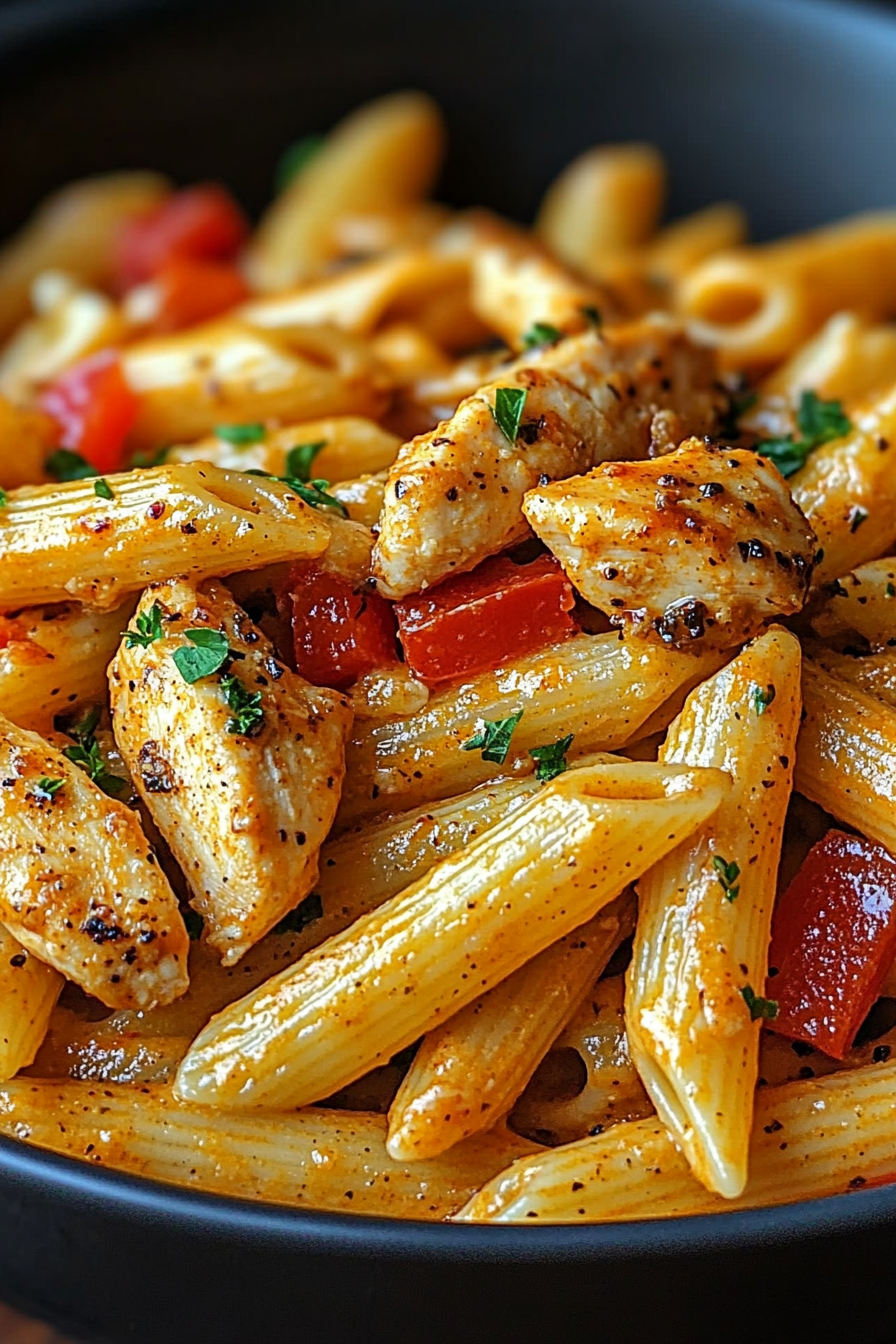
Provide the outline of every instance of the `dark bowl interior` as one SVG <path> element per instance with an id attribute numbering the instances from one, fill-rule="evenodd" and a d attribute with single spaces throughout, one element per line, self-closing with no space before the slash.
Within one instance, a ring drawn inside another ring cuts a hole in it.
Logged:
<path id="1" fill-rule="evenodd" d="M 153 166 L 184 181 L 215 176 L 229 181 L 253 211 L 268 199 L 273 164 L 285 144 L 378 92 L 409 85 L 428 88 L 445 107 L 453 138 L 441 194 L 457 204 L 484 202 L 527 220 L 551 175 L 576 151 L 598 140 L 647 137 L 662 146 L 671 163 L 674 214 L 726 196 L 744 202 L 759 238 L 896 201 L 896 22 L 877 10 L 801 0 L 460 0 L 300 3 L 149 3 L 145 0 L 0 0 L 0 236 L 19 223 L 44 192 L 76 175 L 116 167 Z M 694 1339 L 896 1339 L 896 1310 L 886 1277 L 896 1238 L 896 1187 L 779 1209 L 682 1221 L 571 1229 L 431 1226 L 277 1210 L 180 1192 L 59 1159 L 0 1140 L 0 1296 L 85 1338 L 146 1344 L 276 1344 L 301 1338 L 403 1340 L 509 1339 L 642 1341 L 655 1333 Z"/>

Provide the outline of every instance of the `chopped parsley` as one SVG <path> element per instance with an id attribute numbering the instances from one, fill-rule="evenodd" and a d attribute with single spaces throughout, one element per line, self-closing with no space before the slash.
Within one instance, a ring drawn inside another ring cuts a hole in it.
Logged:
<path id="1" fill-rule="evenodd" d="M 772 683 L 764 687 L 754 684 L 751 689 L 751 698 L 754 710 L 760 717 L 764 712 L 774 701 L 776 694 L 776 689 Z"/>
<path id="2" fill-rule="evenodd" d="M 740 991 L 750 1012 L 751 1022 L 761 1019 L 774 1020 L 778 1014 L 778 1005 L 776 1001 L 757 996 L 750 985 L 746 985 Z"/>
<path id="3" fill-rule="evenodd" d="M 226 724 L 228 733 L 250 737 L 255 736 L 262 730 L 264 723 L 264 711 L 262 707 L 262 693 L 248 691 L 240 679 L 232 673 L 224 673 L 219 680 L 226 702 L 233 714 Z"/>
<path id="4" fill-rule="evenodd" d="M 153 451 L 145 450 L 139 450 L 132 455 L 131 466 L 135 468 L 146 469 L 164 464 L 170 449 L 167 445 Z"/>
<path id="5" fill-rule="evenodd" d="M 758 393 L 752 390 L 731 394 L 728 408 L 720 428 L 720 436 L 726 440 L 734 440 L 739 438 L 741 433 L 739 423 L 740 418 L 748 412 L 756 403 L 758 399 Z"/>
<path id="6" fill-rule="evenodd" d="M 582 314 L 595 329 L 600 330 L 602 326 L 602 316 L 598 308 L 592 305 L 582 305 L 581 310 Z"/>
<path id="7" fill-rule="evenodd" d="M 51 801 L 63 786 L 65 781 L 61 778 L 53 778 L 44 776 L 39 778 L 34 788 L 34 792 L 33 796 L 39 801 Z"/>
<path id="8" fill-rule="evenodd" d="M 317 893 L 312 893 L 285 915 L 272 931 L 276 935 L 301 932 L 303 929 L 323 916 L 322 897 Z"/>
<path id="9" fill-rule="evenodd" d="M 497 388 L 495 394 L 495 402 L 492 411 L 493 417 L 505 439 L 512 445 L 516 442 L 527 397 L 527 390 L 519 388 Z"/>
<path id="10" fill-rule="evenodd" d="M 265 426 L 259 422 L 228 424 L 215 426 L 214 433 L 219 439 L 238 447 L 246 447 L 263 441 L 266 436 Z"/>
<path id="11" fill-rule="evenodd" d="M 121 633 L 125 640 L 125 647 L 129 649 L 139 646 L 145 648 L 157 640 L 163 638 L 162 621 L 162 607 L 156 600 L 147 612 L 139 612 L 136 617 L 136 631 L 128 630 Z"/>
<path id="12" fill-rule="evenodd" d="M 868 511 L 857 505 L 852 505 L 849 511 L 848 518 L 850 526 L 850 532 L 854 534 L 865 520 L 868 518 Z"/>
<path id="13" fill-rule="evenodd" d="M 304 502 L 315 508 L 323 507 L 337 510 L 344 518 L 348 518 L 348 509 L 341 501 L 328 493 L 329 482 L 323 479 L 316 479 L 306 482 L 286 476 L 285 482 Z"/>
<path id="14" fill-rule="evenodd" d="M 527 350 L 543 346 L 554 345 L 564 338 L 564 333 L 553 325 L 545 322 L 535 321 L 522 336 L 523 349 Z"/>
<path id="15" fill-rule="evenodd" d="M 0 508 L 6 507 L 8 501 L 8 497 L 6 491 L 0 486 Z"/>
<path id="16" fill-rule="evenodd" d="M 227 637 L 223 632 L 208 628 L 199 628 L 185 631 L 185 636 L 192 644 L 193 648 L 181 647 L 175 650 L 172 656 L 175 664 L 184 680 L 191 684 L 220 670 L 230 655 Z"/>
<path id="17" fill-rule="evenodd" d="M 324 143 L 324 136 L 317 134 L 310 134 L 301 138 L 289 146 L 282 154 L 275 169 L 275 189 L 277 193 L 282 192 L 307 166 L 311 159 L 317 155 Z"/>
<path id="18" fill-rule="evenodd" d="M 323 440 L 294 446 L 287 454 L 285 476 L 305 484 L 309 483 L 311 476 L 311 467 L 316 456 L 326 447 L 327 441 Z"/>
<path id="19" fill-rule="evenodd" d="M 111 501 L 115 498 L 113 492 L 106 479 L 102 477 L 97 477 L 94 482 L 94 492 L 97 496 L 106 500 Z"/>
<path id="20" fill-rule="evenodd" d="M 65 448 L 60 448 L 55 451 L 46 459 L 45 468 L 48 474 L 55 480 L 62 483 L 99 476 L 97 470 L 78 453 Z"/>
<path id="21" fill-rule="evenodd" d="M 108 796 L 119 798 L 128 791 L 128 782 L 123 778 L 114 774 L 107 766 L 94 733 L 100 714 L 99 707 L 91 707 L 69 729 L 77 744 L 63 748 L 63 756 L 87 773 L 88 777 Z"/>
<path id="22" fill-rule="evenodd" d="M 198 941 L 202 934 L 204 927 L 204 920 L 202 916 L 191 907 L 188 906 L 181 909 L 183 921 L 189 937 L 191 941 Z"/>
<path id="23" fill-rule="evenodd" d="M 843 410 L 841 402 L 836 400 L 826 401 L 819 398 L 815 392 L 807 390 L 802 393 L 796 420 L 802 437 L 796 440 L 792 434 L 779 438 L 759 441 L 754 446 L 756 452 L 772 461 L 785 478 L 792 476 L 804 465 L 813 451 L 825 443 L 843 436 L 851 430 L 852 424 Z"/>
<path id="24" fill-rule="evenodd" d="M 570 734 L 551 744 L 529 749 L 529 754 L 536 763 L 535 774 L 537 779 L 542 782 L 548 782 L 566 771 L 567 767 L 566 757 L 574 738 L 574 734 Z"/>
<path id="25" fill-rule="evenodd" d="M 735 885 L 740 874 L 739 865 L 735 862 L 729 862 L 716 854 L 713 858 L 713 866 L 716 870 L 717 878 L 729 902 L 733 902 L 739 896 L 739 885 Z"/>
<path id="26" fill-rule="evenodd" d="M 481 721 L 482 727 L 466 742 L 462 744 L 462 749 L 466 751 L 481 750 L 482 760 L 500 764 L 504 763 L 509 751 L 511 739 L 516 727 L 525 712 L 521 710 L 515 714 L 503 719 Z"/>
<path id="27" fill-rule="evenodd" d="M 896 597 L 896 587 L 892 582 L 888 582 L 885 591 L 885 596 L 888 598 Z"/>

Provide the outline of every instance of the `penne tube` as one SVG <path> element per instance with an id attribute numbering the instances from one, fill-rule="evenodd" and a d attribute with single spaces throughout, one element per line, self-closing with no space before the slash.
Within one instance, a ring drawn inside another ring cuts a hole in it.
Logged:
<path id="1" fill-rule="evenodd" d="M 896 325 L 869 325 L 853 312 L 840 312 L 831 317 L 817 334 L 763 380 L 759 390 L 759 405 L 739 420 L 743 427 L 763 429 L 770 437 L 790 432 L 794 429 L 792 408 L 796 407 L 803 392 L 812 389 L 822 400 L 839 400 L 851 409 L 883 396 L 896 382 Z M 783 408 L 790 410 L 790 417 L 781 421 Z"/>
<path id="2" fill-rule="evenodd" d="M 148 337 L 124 348 L 121 359 L 126 380 L 139 401 L 139 413 L 128 439 L 134 449 L 152 450 L 211 434 L 217 425 L 271 419 L 295 421 L 353 414 L 375 418 L 384 409 L 386 398 L 381 371 L 364 343 L 332 328 L 305 327 L 289 331 L 289 340 L 254 329 L 234 318 L 225 318 L 172 334 Z"/>
<path id="3" fill-rule="evenodd" d="M 819 644 L 807 647 L 804 640 L 805 651 L 820 668 L 893 709 L 896 709 L 896 651 L 892 650 L 860 656 L 837 652 Z"/>
<path id="4" fill-rule="evenodd" d="M 314 1209 L 442 1221 L 458 1209 L 476 1189 L 515 1158 L 534 1150 L 525 1140 L 500 1132 L 479 1136 L 432 1163 L 402 1164 L 390 1158 L 385 1147 L 386 1117 L 335 1110 L 312 1110 L 286 1115 L 234 1115 L 178 1102 L 166 1086 L 103 1084 L 21 1078 L 0 1086 L 0 1133 L 91 1164 L 211 1193 Z"/>
<path id="5" fill-rule="evenodd" d="M 263 293 L 284 289 L 314 274 L 339 253 L 338 222 L 345 215 L 399 208 L 421 200 L 436 177 L 443 153 L 444 131 L 440 111 L 427 95 L 417 92 L 401 92 L 380 98 L 357 109 L 336 126 L 318 152 L 288 184 L 262 217 L 244 262 L 251 285 Z"/>
<path id="6" fill-rule="evenodd" d="M 886 1063 L 758 1091 L 750 1148 L 750 1178 L 744 1193 L 730 1201 L 708 1192 L 691 1174 L 686 1159 L 657 1118 L 616 1125 L 606 1134 L 518 1161 L 477 1193 L 456 1218 L 466 1222 L 611 1222 L 702 1214 L 788 1203 L 843 1193 L 893 1181 L 896 1169 L 896 1064 Z"/>
<path id="7" fill-rule="evenodd" d="M 401 445 L 400 438 L 383 430 L 374 421 L 356 416 L 335 416 L 291 425 L 266 431 L 259 441 L 249 444 L 235 443 L 214 433 L 198 442 L 169 449 L 164 460 L 168 463 L 198 461 L 209 462 L 216 466 L 237 471 L 261 471 L 276 476 L 290 475 L 290 454 L 294 449 L 303 447 L 309 450 L 307 464 L 310 474 L 333 483 L 384 471 L 392 464 Z"/>
<path id="8" fill-rule="evenodd" d="M 833 815 L 896 854 L 896 711 L 867 694 L 829 674 L 807 657 L 803 662 L 802 679 L 804 717 L 798 740 L 794 788 Z"/>
<path id="9" fill-rule="evenodd" d="M 0 713 L 19 726 L 46 734 L 52 729 L 56 715 L 67 714 L 79 705 L 103 703 L 107 695 L 106 671 L 120 641 L 120 634 L 132 614 L 134 602 L 127 602 L 109 612 L 98 612 L 74 604 L 24 609 L 14 619 L 5 621 L 0 642 Z"/>
<path id="10" fill-rule="evenodd" d="M 746 1002 L 750 994 L 762 995 L 767 975 L 767 954 L 784 824 L 790 795 L 800 711 L 799 685 L 800 647 L 796 636 L 776 626 L 746 647 L 727 667 L 695 689 L 670 729 L 660 753 L 661 762 L 725 769 L 735 783 L 716 814 L 682 846 L 659 862 L 639 883 L 639 917 L 627 979 L 626 1028 L 632 1058 L 658 1113 L 703 1185 L 729 1199 L 737 1197 L 745 1187 L 761 1028 Z"/>
<path id="11" fill-rule="evenodd" d="M 52 1013 L 64 983 L 64 976 L 28 951 L 0 924 L 0 1082 L 10 1079 L 21 1069 L 32 1063 L 46 1035 Z"/>
<path id="12" fill-rule="evenodd" d="M 896 540 L 896 472 L 892 469 L 891 452 L 896 450 L 896 388 L 892 388 L 881 400 L 853 418 L 853 430 L 843 438 L 821 445 L 789 482 L 793 496 L 817 535 L 822 555 L 815 569 L 814 584 L 819 587 L 836 579 L 868 561 L 892 553 Z"/>
<path id="13" fill-rule="evenodd" d="M 43 386 L 52 381 L 73 364 L 99 350 L 119 344 L 127 335 L 126 323 L 117 305 L 105 295 L 89 289 L 80 289 L 70 278 L 51 273 L 41 279 L 51 281 L 50 292 L 53 302 L 22 326 L 0 353 L 0 392 L 24 403 L 31 402 Z"/>
<path id="14" fill-rule="evenodd" d="M 711 814 L 728 791 L 724 773 L 626 763 L 569 771 L 493 828 L 390 901 L 215 1018 L 198 1037 L 179 1069 L 175 1090 L 185 1100 L 239 1108 L 296 1106 L 328 1096 L 408 1045 L 593 916 L 629 883 Z"/>
<path id="15" fill-rule="evenodd" d="M 512 1111 L 508 1121 L 513 1131 L 553 1146 L 600 1133 L 610 1125 L 648 1116 L 654 1109 L 630 1056 L 623 1009 L 624 976 L 618 975 L 599 980 L 554 1043 Z"/>
<path id="16" fill-rule="evenodd" d="M 526 333 L 537 323 L 545 323 L 568 335 L 585 330 L 595 314 L 604 319 L 615 315 L 606 293 L 590 282 L 580 279 L 551 257 L 533 246 L 528 239 L 499 229 L 493 238 L 488 228 L 475 246 L 472 253 L 471 300 L 474 312 L 514 350 L 524 349 Z"/>
<path id="17" fill-rule="evenodd" d="M 597 750 L 618 750 L 642 736 L 645 723 L 651 719 L 650 732 L 667 725 L 678 708 L 674 705 L 663 723 L 661 710 L 679 689 L 692 686 L 722 666 L 726 655 L 709 651 L 693 655 L 608 634 L 580 636 L 432 694 L 422 712 L 386 723 L 361 720 L 347 749 L 347 776 L 337 823 L 345 827 L 366 816 L 389 809 L 406 809 L 428 800 L 452 796 L 503 773 L 531 773 L 534 767 L 528 749 L 553 742 L 572 732 L 574 755 Z M 521 710 L 523 714 L 514 731 L 509 754 L 502 767 L 483 760 L 479 752 L 463 748 L 484 721 L 504 718 Z"/>
<path id="18" fill-rule="evenodd" d="M 92 480 L 24 488 L 9 494 L 6 507 L 0 511 L 0 611 L 76 598 L 98 609 L 110 609 L 127 595 L 177 572 L 201 579 L 286 560 L 317 557 L 326 549 L 331 535 L 324 517 L 299 499 L 288 484 L 194 463 L 120 473 L 107 477 L 113 500 L 96 495 Z"/>
<path id="19" fill-rule="evenodd" d="M 8 490 L 24 485 L 39 483 L 46 479 L 45 464 L 58 439 L 58 427 L 55 421 L 42 411 L 24 408 L 0 395 L 0 486 Z"/>
<path id="20" fill-rule="evenodd" d="M 398 1160 L 421 1160 L 439 1155 L 471 1135 L 489 1128 L 512 1107 L 557 1035 L 605 967 L 613 952 L 634 928 L 634 898 L 624 895 L 589 921 L 548 948 L 426 1036 L 396 1094 L 389 1113 L 388 1152 Z"/>
<path id="21" fill-rule="evenodd" d="M 850 639 L 855 643 L 856 634 L 871 648 L 879 650 L 892 649 L 896 636 L 896 557 L 889 557 L 864 564 L 834 582 L 831 594 L 811 618 L 812 629 L 824 640 Z"/>
<path id="22" fill-rule="evenodd" d="M 738 247 L 746 241 L 748 229 L 745 213 L 739 205 L 729 202 L 721 202 L 674 221 L 659 231 L 646 249 L 646 268 L 651 275 L 671 284 L 679 283 L 694 267 L 719 252 Z"/>
<path id="23" fill-rule="evenodd" d="M 369 528 L 377 527 L 382 512 L 388 477 L 388 471 L 381 471 L 338 482 L 332 488 L 330 493 L 346 508 L 349 518 Z"/>

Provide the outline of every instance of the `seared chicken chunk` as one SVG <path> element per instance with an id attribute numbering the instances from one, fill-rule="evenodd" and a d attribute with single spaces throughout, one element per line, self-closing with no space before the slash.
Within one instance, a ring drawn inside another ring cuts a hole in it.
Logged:
<path id="1" fill-rule="evenodd" d="M 0 719 L 0 920 L 24 948 L 68 977 L 110 1008 L 145 1010 L 169 1003 L 187 990 L 188 936 L 174 895 L 149 846 L 136 814 L 104 794 L 79 767 L 37 735 Z"/>
<path id="2" fill-rule="evenodd" d="M 144 644 L 126 638 L 109 670 L 115 739 L 148 810 L 181 867 L 192 891 L 192 903 L 207 921 L 208 940 L 228 966 L 234 963 L 312 890 L 318 874 L 318 853 L 335 817 L 344 774 L 344 745 L 352 724 L 351 708 L 340 694 L 310 686 L 276 659 L 272 646 L 219 583 L 210 582 L 198 588 L 181 579 L 148 588 L 130 629 L 137 634 L 158 615 L 161 635 Z M 199 657 L 216 649 L 220 662 Z"/>
<path id="3" fill-rule="evenodd" d="M 675 434 L 710 431 L 720 408 L 711 355 L 692 346 L 675 323 L 657 315 L 642 322 L 601 332 L 590 331 L 519 359 L 506 373 L 461 403 L 453 417 L 405 445 L 388 475 L 373 568 L 382 594 L 396 599 L 432 586 L 452 573 L 470 570 L 483 559 L 526 537 L 530 532 L 521 508 L 525 491 L 585 471 L 600 461 L 643 457 L 652 449 L 666 450 L 673 427 L 667 412 L 673 412 Z M 498 400 L 508 391 L 524 402 L 515 439 L 499 426 Z M 663 430 L 658 443 L 651 437 L 657 413 Z"/>
<path id="4" fill-rule="evenodd" d="M 535 530 L 560 561 L 572 583 L 588 601 L 606 613 L 613 623 L 682 647 L 697 641 L 725 648 L 753 638 L 768 620 L 800 611 L 806 599 L 817 543 L 811 527 L 792 499 L 787 485 L 771 463 L 753 452 L 723 448 L 692 438 L 676 451 L 651 462 L 608 463 L 583 476 L 532 490 L 526 497 L 523 511 Z"/>

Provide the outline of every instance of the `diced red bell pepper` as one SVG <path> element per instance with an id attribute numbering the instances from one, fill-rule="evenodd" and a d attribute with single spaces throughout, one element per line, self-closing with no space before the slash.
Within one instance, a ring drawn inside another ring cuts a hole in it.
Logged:
<path id="1" fill-rule="evenodd" d="M 115 251 L 115 272 L 121 288 L 126 289 L 154 278 L 163 268 L 175 260 L 231 261 L 248 237 L 248 222 L 232 196 L 222 187 L 211 182 L 177 191 L 148 213 L 128 221 L 119 235 Z"/>
<path id="2" fill-rule="evenodd" d="M 158 311 L 152 326 L 157 332 L 171 332 L 212 318 L 242 302 L 248 295 L 248 289 L 240 272 L 232 263 L 183 260 L 173 260 L 165 265 L 154 282 L 158 287 Z"/>
<path id="3" fill-rule="evenodd" d="M 774 913 L 767 996 L 778 1003 L 777 1016 L 769 1024 L 772 1030 L 790 1038 L 805 1041 L 837 1059 L 844 1056 L 877 996 L 885 974 L 896 955 L 896 860 L 885 848 L 864 838 L 832 829 L 809 853 L 793 881 L 779 899 Z"/>
<path id="4" fill-rule="evenodd" d="M 101 475 L 121 469 L 125 439 L 138 415 L 139 401 L 127 383 L 118 354 L 113 350 L 104 350 L 81 361 L 63 373 L 41 396 L 42 408 L 55 419 L 61 428 L 61 446 L 79 452 Z"/>
<path id="5" fill-rule="evenodd" d="M 297 672 L 312 684 L 344 691 L 371 670 L 397 664 L 395 620 L 391 603 L 365 587 L 356 588 L 347 580 L 307 562 L 292 570 L 286 591 L 290 605 Z"/>
<path id="6" fill-rule="evenodd" d="M 453 577 L 430 592 L 403 599 L 395 604 L 400 639 L 409 668 L 427 685 L 492 669 L 507 659 L 516 658 L 577 633 L 578 628 L 571 614 L 575 595 L 558 562 L 549 556 L 541 556 L 527 564 L 517 564 L 504 554 L 486 560 L 470 573 Z"/>

